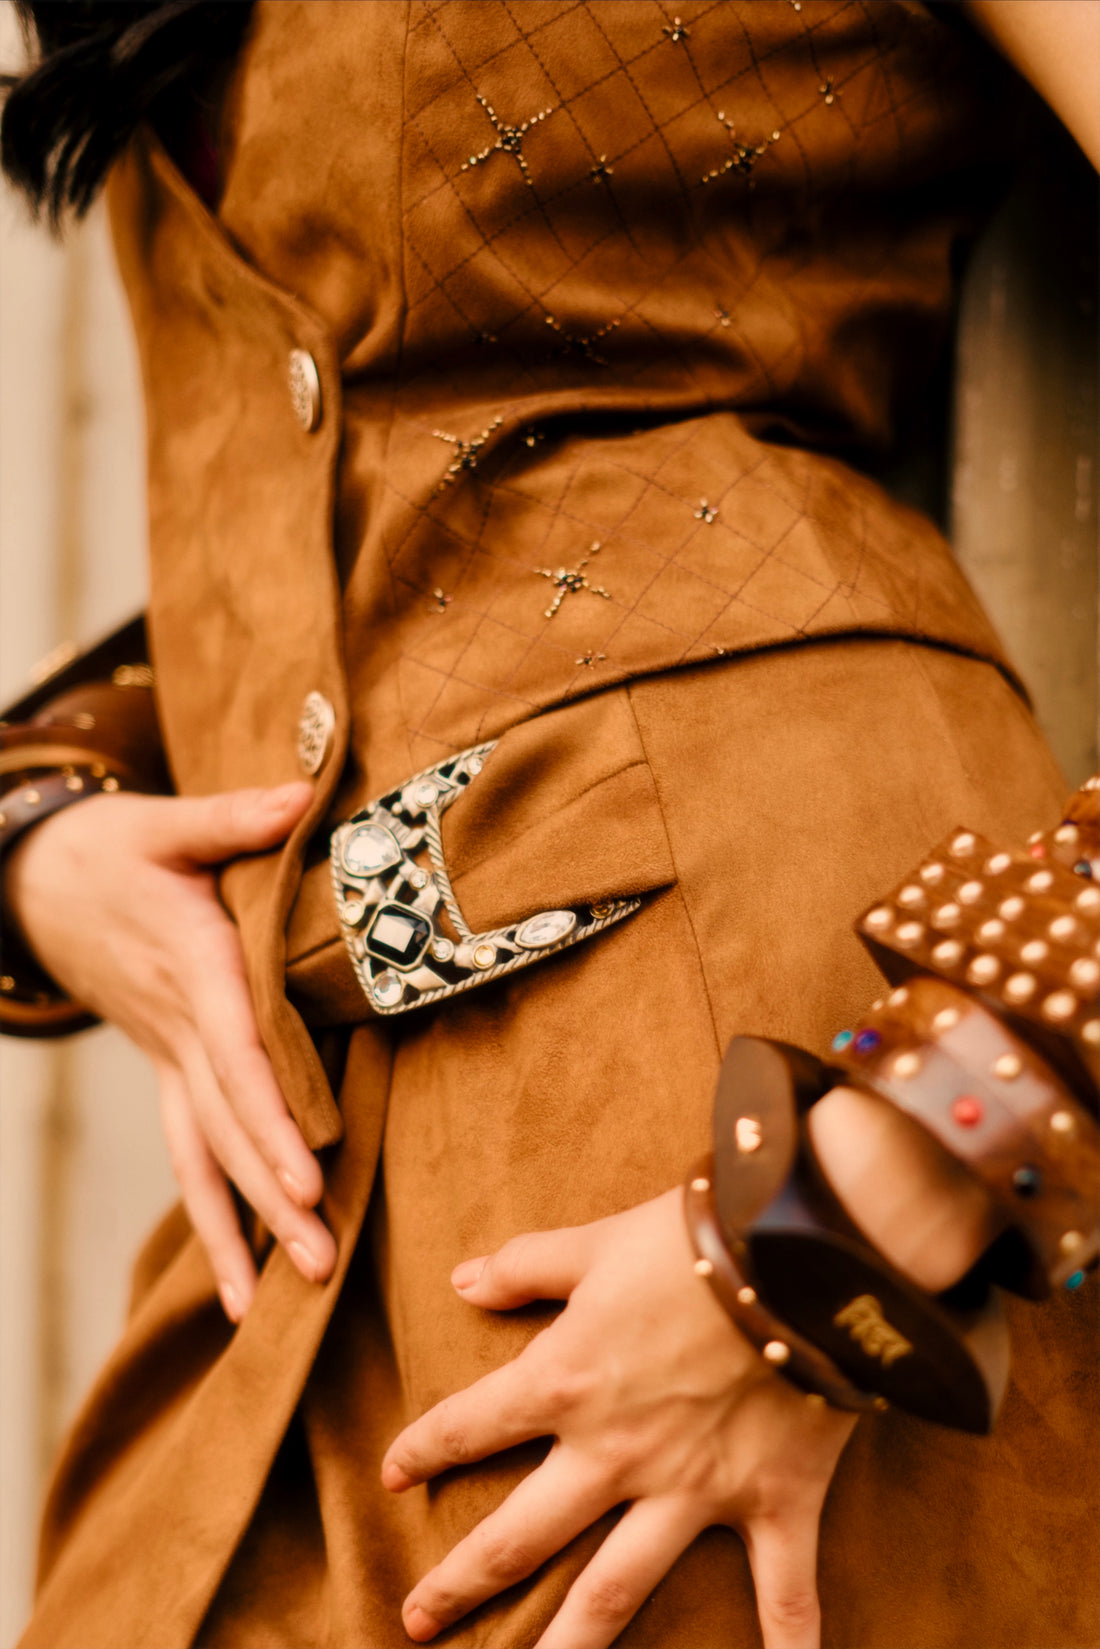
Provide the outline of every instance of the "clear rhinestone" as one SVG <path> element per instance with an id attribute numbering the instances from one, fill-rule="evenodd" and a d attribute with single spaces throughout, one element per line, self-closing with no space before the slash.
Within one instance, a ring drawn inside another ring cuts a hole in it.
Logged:
<path id="1" fill-rule="evenodd" d="M 431 941 L 431 953 L 434 959 L 440 962 L 448 962 L 453 958 L 455 947 L 451 940 L 444 936 L 440 936 Z"/>
<path id="2" fill-rule="evenodd" d="M 429 879 L 426 873 L 420 868 L 415 868 L 408 874 L 408 881 L 414 888 L 423 889 L 427 884 Z"/>
<path id="3" fill-rule="evenodd" d="M 416 787 L 413 798 L 418 807 L 427 808 L 435 804 L 439 795 L 438 787 L 430 781 L 425 781 Z"/>
<path id="4" fill-rule="evenodd" d="M 492 967 L 496 959 L 496 949 L 492 944 L 484 943 L 475 947 L 472 958 L 474 964 L 478 969 L 485 970 Z"/>
<path id="5" fill-rule="evenodd" d="M 356 827 L 343 842 L 341 853 L 344 866 L 353 876 L 370 877 L 377 875 L 399 863 L 403 855 L 400 845 L 391 831 L 374 822 Z"/>
<path id="6" fill-rule="evenodd" d="M 467 763 L 468 772 L 473 776 L 477 776 L 481 773 L 483 766 L 483 762 L 481 757 L 477 755 L 473 755 L 469 759 Z"/>
<path id="7" fill-rule="evenodd" d="M 384 972 L 377 975 L 372 982 L 372 991 L 375 999 L 381 1006 L 391 1006 L 400 1001 L 403 993 L 403 985 L 397 976 L 388 972 Z"/>
<path id="8" fill-rule="evenodd" d="M 575 928 L 577 919 L 574 913 L 568 910 L 553 910 L 540 913 L 521 924 L 515 935 L 515 943 L 525 950 L 542 949 L 561 940 Z"/>
<path id="9" fill-rule="evenodd" d="M 341 909 L 341 918 L 349 924 L 356 925 L 361 921 L 365 912 L 365 902 L 357 900 L 343 902 Z"/>

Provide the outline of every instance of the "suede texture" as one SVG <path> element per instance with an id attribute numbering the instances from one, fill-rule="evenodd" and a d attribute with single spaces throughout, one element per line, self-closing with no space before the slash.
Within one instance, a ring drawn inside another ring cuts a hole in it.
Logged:
<path id="1" fill-rule="evenodd" d="M 130 1325 L 71 1433 L 46 1509 L 39 1601 L 23 1649 L 397 1649 L 403 1591 L 505 1493 L 541 1451 L 522 1449 L 393 1500 L 377 1484 L 384 1447 L 410 1417 L 517 1353 L 547 1313 L 484 1316 L 450 1290 L 450 1267 L 522 1230 L 596 1218 L 674 1185 L 706 1145 L 719 1052 L 737 1031 L 783 1036 L 821 1051 L 880 984 L 851 921 L 958 822 L 1010 841 L 1054 818 L 1065 790 L 987 621 L 936 529 L 850 465 L 888 444 L 949 321 L 953 248 L 988 187 L 1000 81 L 960 33 L 917 4 L 681 0 L 679 25 L 657 4 L 260 3 L 224 106 L 222 200 L 208 213 L 147 132 L 115 169 L 110 205 L 143 365 L 149 425 L 153 648 L 168 755 L 183 793 L 294 778 L 298 712 L 310 690 L 331 701 L 336 729 L 310 811 L 284 849 L 230 867 L 222 891 L 239 924 L 260 1025 L 289 1104 L 322 1159 L 340 1265 L 325 1288 L 311 1287 L 257 1234 L 261 1288 L 237 1332 L 221 1317 L 208 1265 L 177 1211 L 141 1257 Z M 1095 1281 L 1048 1307 L 1017 1311 L 1012 1387 L 994 1438 L 979 1442 L 890 1415 L 858 1427 L 825 1507 L 821 1577 L 829 1649 L 1093 1649 L 1097 1635 Z M 493 737 L 498 749 L 444 821 L 457 896 L 476 927 L 576 900 L 642 894 L 637 915 L 555 959 L 401 1020 L 371 1021 L 337 932 L 324 856 L 328 828 L 371 797 L 467 744 Z M 633 1648 L 750 1649 L 759 1642 L 745 1555 L 735 1535 L 715 1529 L 693 1546 L 621 1639 Z M 601 1530 L 440 1640 L 493 1649 L 533 1644 Z M 309 351 L 321 379 L 320 427 L 297 424 L 285 383 L 290 350 Z M 556 571 L 580 568 L 590 580 L 548 618 Z"/>
<path id="2" fill-rule="evenodd" d="M 327 1158 L 325 1213 L 340 1240 L 340 1270 L 325 1289 L 310 1288 L 275 1251 L 267 1260 L 254 1310 L 234 1335 L 221 1320 L 206 1262 L 177 1219 L 151 1245 L 130 1330 L 78 1423 L 48 1508 L 44 1590 L 24 1649 L 170 1649 L 196 1642 L 213 1649 L 398 1649 L 403 1592 L 508 1491 L 542 1453 L 536 1444 L 393 1499 L 376 1478 L 386 1444 L 413 1415 L 513 1356 L 549 1317 L 542 1308 L 494 1317 L 463 1305 L 448 1283 L 452 1265 L 523 1230 L 588 1220 L 634 1204 L 678 1181 L 706 1147 L 719 1052 L 736 1032 L 776 1035 L 822 1050 L 877 989 L 878 975 L 851 931 L 851 916 L 961 820 L 997 839 L 1017 839 L 1053 816 L 1064 787 L 1024 705 L 993 666 L 913 643 L 854 640 L 788 648 L 634 683 L 546 716 L 547 754 L 539 756 L 536 721 L 505 734 L 483 777 L 528 774 L 522 795 L 501 792 L 499 813 L 475 787 L 453 806 L 451 842 L 477 920 L 494 921 L 522 891 L 515 844 L 550 839 L 559 861 L 530 860 L 539 890 L 571 895 L 623 823 L 611 802 L 620 776 L 638 773 L 628 823 L 643 848 L 632 885 L 653 884 L 640 912 L 596 941 L 402 1023 L 339 1028 L 320 1039 L 339 1089 L 346 1134 Z M 1010 1392 L 992 1438 L 972 1439 L 893 1414 L 861 1422 L 843 1457 L 825 1511 L 820 1568 L 827 1646 L 846 1649 L 1087 1649 L 1098 1641 L 1096 1282 L 1047 1306 L 1014 1309 Z M 731 1533 L 714 1529 L 692 1547 L 622 1637 L 623 1645 L 750 1649 L 759 1642 L 744 1551 Z M 602 1530 L 595 1528 L 537 1575 L 441 1639 L 491 1649 L 532 1645 Z M 338 998 L 343 948 L 323 944 L 308 957 L 317 1001 L 326 972 Z M 499 864 L 502 882 L 476 878 Z"/>

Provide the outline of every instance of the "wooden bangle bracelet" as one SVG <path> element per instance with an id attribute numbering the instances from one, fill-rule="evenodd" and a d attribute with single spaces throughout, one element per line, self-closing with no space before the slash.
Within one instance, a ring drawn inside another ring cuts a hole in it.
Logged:
<path id="1" fill-rule="evenodd" d="M 800 1050 L 758 1038 L 736 1037 L 723 1060 L 715 1102 L 714 1206 L 719 1230 L 743 1286 L 751 1287 L 773 1323 L 787 1324 L 787 1334 L 772 1334 L 777 1340 L 796 1335 L 820 1353 L 859 1391 L 878 1395 L 904 1410 L 952 1427 L 978 1433 L 989 1432 L 1007 1380 L 1008 1344 L 1003 1315 L 987 1277 L 975 1269 L 944 1295 L 928 1296 L 874 1249 L 843 1208 L 818 1165 L 804 1121 L 805 1114 L 836 1079 L 836 1072 Z"/>
<path id="2" fill-rule="evenodd" d="M 1011 1220 L 1016 1241 L 999 1241 L 989 1253 L 989 1274 L 1004 1287 L 1034 1299 L 1078 1276 L 1100 1253 L 1100 1127 L 1043 1059 L 977 1000 L 936 978 L 917 975 L 868 1012 L 857 1027 L 839 1034 L 833 1045 L 837 1065 L 850 1084 L 868 1089 L 910 1115 L 981 1182 Z"/>
<path id="3" fill-rule="evenodd" d="M 831 1359 L 773 1314 L 744 1277 L 724 1240 L 715 1211 L 713 1188 L 714 1161 L 706 1158 L 684 1187 L 685 1221 L 696 1258 L 695 1271 L 708 1282 L 726 1313 L 770 1365 L 810 1395 L 818 1396 L 838 1408 L 856 1413 L 889 1407 L 885 1399 L 859 1388 L 846 1378 Z"/>

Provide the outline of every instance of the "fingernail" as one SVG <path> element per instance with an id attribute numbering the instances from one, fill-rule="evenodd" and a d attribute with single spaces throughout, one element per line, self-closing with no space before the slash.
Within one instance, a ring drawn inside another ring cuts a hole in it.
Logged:
<path id="1" fill-rule="evenodd" d="M 305 1204 L 304 1188 L 294 1175 L 285 1169 L 278 1169 L 278 1177 L 283 1187 L 291 1198 L 299 1204 Z"/>
<path id="2" fill-rule="evenodd" d="M 300 1271 L 311 1281 L 318 1281 L 321 1269 L 320 1263 L 304 1244 L 296 1240 L 292 1240 L 286 1244 L 288 1253 Z"/>
<path id="3" fill-rule="evenodd" d="M 220 1283 L 219 1288 L 219 1293 L 226 1314 L 232 1322 L 239 1323 L 241 1316 L 241 1304 L 239 1295 L 230 1283 Z"/>
<path id="4" fill-rule="evenodd" d="M 408 1635 L 417 1641 L 421 1641 L 437 1634 L 441 1629 L 441 1623 L 435 1620 L 416 1604 L 407 1607 L 404 1617 L 405 1628 Z"/>
<path id="5" fill-rule="evenodd" d="M 402 1492 L 413 1485 L 413 1480 L 394 1462 L 388 1462 L 382 1467 L 381 1480 L 383 1485 L 389 1492 Z"/>
<path id="6" fill-rule="evenodd" d="M 460 1263 L 451 1274 L 452 1285 L 459 1290 L 465 1290 L 473 1286 L 480 1278 L 487 1262 L 487 1257 L 481 1257 Z"/>

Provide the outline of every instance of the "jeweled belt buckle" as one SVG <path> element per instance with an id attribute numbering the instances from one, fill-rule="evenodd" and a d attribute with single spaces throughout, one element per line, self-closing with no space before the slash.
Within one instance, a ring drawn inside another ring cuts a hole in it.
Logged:
<path id="1" fill-rule="evenodd" d="M 402 1013 L 465 991 L 564 950 L 632 914 L 642 903 L 637 897 L 542 911 L 497 929 L 475 934 L 466 922 L 456 900 L 446 866 L 441 835 L 441 816 L 476 776 L 495 747 L 495 741 L 468 749 L 426 770 L 372 803 L 332 833 L 330 858 L 338 916 L 355 973 L 371 1007 L 380 1014 Z M 446 932 L 439 918 L 445 910 L 456 937 Z M 425 849 L 429 868 L 416 860 Z"/>

